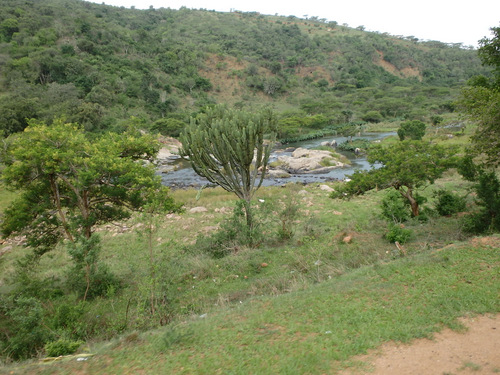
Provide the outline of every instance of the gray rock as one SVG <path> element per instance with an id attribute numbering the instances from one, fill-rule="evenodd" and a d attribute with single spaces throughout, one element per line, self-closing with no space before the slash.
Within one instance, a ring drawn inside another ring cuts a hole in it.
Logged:
<path id="1" fill-rule="evenodd" d="M 192 208 L 187 212 L 192 213 L 201 213 L 208 212 L 208 209 L 204 207 L 200 206 L 198 207 L 194 207 Z"/>

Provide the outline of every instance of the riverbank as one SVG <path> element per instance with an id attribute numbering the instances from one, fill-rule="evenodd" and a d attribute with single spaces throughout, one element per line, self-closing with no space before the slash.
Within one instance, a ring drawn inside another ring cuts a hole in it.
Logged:
<path id="1" fill-rule="evenodd" d="M 366 155 L 347 151 L 336 151 L 347 160 L 337 160 L 343 164 L 323 165 L 324 169 L 313 171 L 302 171 L 298 173 L 296 169 L 270 172 L 263 182 L 263 186 L 281 186 L 287 183 L 296 182 L 305 184 L 322 183 L 330 181 L 340 181 L 353 174 L 355 170 L 366 170 L 372 168 L 366 159 Z M 180 158 L 177 153 L 180 146 L 174 140 L 162 148 L 162 150 L 158 172 L 161 176 L 163 184 L 175 188 L 199 188 L 206 185 L 210 185 L 209 181 L 196 174 L 187 161 Z M 322 143 L 335 141 L 337 145 L 347 141 L 348 137 L 337 136 L 339 137 L 328 136 L 296 143 L 292 143 L 274 150 L 270 159 L 270 163 L 277 161 L 279 157 L 290 156 L 297 148 L 301 148 L 310 150 L 322 147 Z M 352 137 L 353 140 L 360 139 L 366 139 L 372 142 L 379 142 L 388 137 L 396 136 L 396 131 L 388 132 L 368 132 Z"/>

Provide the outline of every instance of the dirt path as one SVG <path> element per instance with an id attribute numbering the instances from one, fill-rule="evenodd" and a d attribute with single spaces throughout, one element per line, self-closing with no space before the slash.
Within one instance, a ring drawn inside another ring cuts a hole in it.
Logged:
<path id="1" fill-rule="evenodd" d="M 493 316 L 481 316 L 462 320 L 462 323 L 469 328 L 466 333 L 458 333 L 448 329 L 436 334 L 433 340 L 421 339 L 415 341 L 408 345 L 388 343 L 375 352 L 365 356 L 356 359 L 368 365 L 362 370 L 349 370 L 342 373 L 344 375 L 358 375 L 362 374 L 379 375 L 465 375 L 470 374 L 481 375 L 500 374 L 500 322 L 499 315 Z"/>

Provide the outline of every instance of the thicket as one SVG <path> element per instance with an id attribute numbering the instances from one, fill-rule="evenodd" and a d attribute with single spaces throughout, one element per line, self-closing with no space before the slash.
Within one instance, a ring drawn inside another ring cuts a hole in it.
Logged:
<path id="1" fill-rule="evenodd" d="M 265 16 L 254 13 L 221 13 L 183 8 L 176 10 L 166 8 L 142 10 L 115 7 L 76 0 L 56 0 L 40 1 L 4 0 L 0 5 L 0 53 L 5 57 L 1 63 L 2 79 L 0 83 L 0 133 L 5 135 L 25 129 L 28 117 L 47 121 L 64 114 L 68 121 L 81 123 L 88 131 L 122 130 L 124 121 L 134 115 L 147 127 L 152 127 L 165 134 L 176 136 L 185 119 L 205 106 L 227 100 L 236 105 L 251 108 L 272 102 L 283 108 L 299 107 L 302 111 L 292 124 L 284 123 L 281 138 L 289 138 L 329 125 L 365 119 L 369 121 L 405 117 L 412 120 L 453 111 L 453 100 L 459 82 L 488 71 L 480 65 L 475 52 L 462 46 L 397 38 L 382 34 L 364 32 L 316 20 Z M 390 73 L 375 62 L 381 58 L 395 67 Z M 409 68 L 415 70 L 415 76 L 404 77 L 400 71 Z M 228 79 L 235 86 L 232 93 L 223 91 Z"/>
<path id="2" fill-rule="evenodd" d="M 53 131 L 58 142 L 50 155 L 24 139 L 24 162 L 33 163 L 44 157 L 43 167 L 16 171 L 13 158 L 3 160 L 23 191 L 16 204 L 6 210 L 1 229 L 8 235 L 29 227 L 28 244 L 40 251 L 19 258 L 0 302 L 0 348 L 3 358 L 24 359 L 44 352 L 58 356 L 74 351 L 82 341 L 92 338 L 109 338 L 129 328 L 143 329 L 169 323 L 175 316 L 202 312 L 192 281 L 199 277 L 211 284 L 217 282 L 219 262 L 229 270 L 223 276 L 235 277 L 234 269 L 256 276 L 268 265 L 260 259 L 295 236 L 300 208 L 298 191 L 293 190 L 276 202 L 261 201 L 252 226 L 246 225 L 241 202 L 214 235 L 199 237 L 194 245 L 157 245 L 158 215 L 162 210 L 150 198 L 143 182 L 154 184 L 152 167 L 142 174 L 137 171 L 141 157 L 153 150 L 132 146 L 118 152 L 115 148 L 124 144 L 131 115 L 138 127 L 178 137 L 187 119 L 225 98 L 213 74 L 216 69 L 236 83 L 234 106 L 252 109 L 269 101 L 294 110 L 281 112 L 278 129 L 282 138 L 291 139 L 338 133 L 350 137 L 360 131 L 365 123 L 389 119 L 412 120 L 436 119 L 455 110 L 453 100 L 461 80 L 488 70 L 479 66 L 475 52 L 461 46 L 367 33 L 314 20 L 264 16 L 252 13 L 220 13 L 182 8 L 178 11 L 170 9 L 129 10 L 74 0 L 5 0 L 0 3 L 0 49 L 2 74 L 0 84 L 0 132 L 4 135 L 20 132 L 33 124 Z M 394 187 L 394 197 L 385 202 L 384 215 L 392 221 L 387 239 L 403 243 L 411 238 L 407 230 L 400 225 L 411 213 L 417 217 L 422 199 L 413 191 L 438 178 L 447 167 L 448 151 L 427 144 L 408 141 L 392 148 L 374 147 L 369 162 L 382 162 L 381 174 L 355 175 L 355 184 L 347 185 L 345 193 L 353 196 L 378 187 Z M 383 255 L 366 248 L 318 244 L 320 235 L 336 228 L 309 217 L 301 223 L 302 235 L 291 250 L 306 249 L 287 258 L 286 275 L 254 289 L 275 293 L 287 290 L 289 279 L 319 281 L 340 271 L 379 260 Z M 147 271 L 131 265 L 127 280 L 114 275 L 100 259 L 101 239 L 94 231 L 99 224 L 130 217 L 129 208 L 141 209 L 142 220 L 148 224 L 140 239 L 147 244 Z M 472 231 L 499 230 L 499 182 L 494 172 L 483 169 L 469 172 L 476 187 L 478 212 L 470 216 Z M 96 191 L 95 211 L 81 211 L 83 201 Z M 211 294 L 202 298 L 213 306 L 214 298 L 223 298 L 218 288 L 205 287 Z M 57 132 L 63 121 L 80 123 L 87 132 L 77 127 Z M 381 56 L 396 69 L 392 74 L 375 63 Z M 440 195 L 438 206 L 449 211 L 450 196 Z M 77 133 L 79 142 L 61 151 L 59 142 L 74 141 Z M 231 302 L 250 292 L 231 290 Z M 247 251 L 248 260 L 239 264 L 235 255 Z M 402 69 L 412 68 L 416 76 L 403 78 Z M 42 259 L 53 267 L 48 274 L 42 272 Z M 165 337 L 166 344 L 177 341 L 175 334 Z M 127 192 L 115 188 L 132 181 Z M 430 155 L 435 164 L 416 158 Z M 328 272 L 321 270 L 325 262 L 331 262 Z M 126 158 L 126 169 L 115 168 Z M 251 252 L 261 245 L 267 251 Z M 134 272 L 144 273 L 138 282 Z M 64 232 L 69 244 L 60 241 Z M 40 175 L 48 178 L 37 185 Z M 456 210 L 457 198 L 450 198 Z M 107 165 L 111 155 L 115 165 Z M 64 114 L 65 120 L 52 121 Z M 408 148 L 417 152 L 407 156 Z M 95 151 L 99 158 L 90 160 Z M 402 206 L 403 194 L 408 201 Z"/>

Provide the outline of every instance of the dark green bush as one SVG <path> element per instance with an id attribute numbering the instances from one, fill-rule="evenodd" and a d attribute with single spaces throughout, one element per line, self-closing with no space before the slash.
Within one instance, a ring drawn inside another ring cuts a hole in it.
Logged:
<path id="1" fill-rule="evenodd" d="M 50 357 L 55 357 L 72 354 L 78 350 L 78 348 L 84 343 L 81 341 L 74 341 L 66 339 L 59 339 L 56 341 L 47 343 L 45 346 L 46 355 Z"/>
<path id="2" fill-rule="evenodd" d="M 403 122 L 397 132 L 398 135 L 401 141 L 405 140 L 403 139 L 421 140 L 425 134 L 426 128 L 426 124 L 421 121 L 417 120 L 412 120 L 414 121 L 409 121 Z"/>
<path id="3" fill-rule="evenodd" d="M 386 233 L 385 237 L 389 242 L 393 243 L 397 242 L 401 244 L 403 244 L 409 241 L 412 237 L 413 236 L 413 232 L 409 229 L 404 228 L 402 225 L 390 224 L 388 229 L 389 229 L 388 233 Z"/>
<path id="4" fill-rule="evenodd" d="M 92 299 L 98 297 L 103 297 L 112 295 L 121 288 L 120 280 L 113 274 L 105 264 L 100 263 L 94 267 L 90 276 L 90 287 L 87 294 L 87 299 Z M 68 272 L 67 287 L 71 290 L 77 293 L 82 298 L 85 294 L 86 289 L 85 274 L 84 270 L 77 267 L 74 267 Z"/>
<path id="5" fill-rule="evenodd" d="M 42 350 L 46 342 L 51 340 L 53 335 L 49 329 L 44 323 L 45 311 L 41 302 L 37 299 L 33 297 L 25 297 L 21 296 L 14 300 L 12 306 L 10 306 L 6 313 L 10 319 L 10 326 L 8 332 L 2 332 L 2 338 L 0 346 L 4 355 L 15 360 L 26 359 L 35 355 Z"/>
<path id="6" fill-rule="evenodd" d="M 500 232 L 500 181 L 494 172 L 488 172 L 480 171 L 477 177 L 477 182 L 474 187 L 474 189 L 477 195 L 476 204 L 480 207 L 480 211 L 472 215 L 466 216 L 464 220 L 464 231 L 477 234 L 487 232 Z"/>
<path id="7" fill-rule="evenodd" d="M 477 166 L 471 156 L 465 156 L 462 160 L 458 168 L 459 172 L 466 180 L 474 182 L 473 190 L 476 194 L 475 204 L 479 207 L 479 211 L 464 218 L 464 231 L 472 233 L 495 232 L 500 232 L 500 181 L 497 176 L 495 170 L 488 170 L 483 166 Z"/>
<path id="8" fill-rule="evenodd" d="M 435 207 L 438 213 L 442 216 L 452 215 L 453 214 L 464 211 L 466 207 L 466 202 L 465 198 L 446 190 L 438 190 L 434 195 L 437 199 Z"/>
<path id="9" fill-rule="evenodd" d="M 382 216 L 386 219 L 394 223 L 401 223 L 406 221 L 410 219 L 411 215 L 407 201 L 402 197 L 400 193 L 393 189 L 390 189 L 382 200 Z"/>

